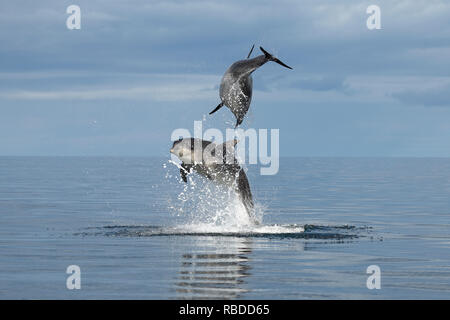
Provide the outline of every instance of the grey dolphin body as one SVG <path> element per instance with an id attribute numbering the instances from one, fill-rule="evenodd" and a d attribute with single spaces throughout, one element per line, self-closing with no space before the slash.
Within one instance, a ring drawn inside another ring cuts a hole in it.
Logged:
<path id="1" fill-rule="evenodd" d="M 209 114 L 212 114 L 218 110 L 224 105 L 230 109 L 237 119 L 235 128 L 240 125 L 250 106 L 252 95 L 253 80 L 251 74 L 257 69 L 269 61 L 273 61 L 287 68 L 293 69 L 282 62 L 260 47 L 260 49 L 264 54 L 251 59 L 249 59 L 251 53 L 254 47 L 252 47 L 247 59 L 238 61 L 232 64 L 226 71 L 221 81 L 220 90 L 220 95 L 221 103 Z"/>
<path id="2" fill-rule="evenodd" d="M 187 175 L 194 171 L 212 181 L 229 187 L 233 187 L 243 204 L 251 220 L 256 224 L 259 224 L 254 215 L 254 205 L 248 180 L 244 170 L 237 162 L 234 156 L 234 147 L 237 141 L 235 140 L 218 145 L 212 142 L 194 138 L 185 138 L 174 142 L 170 152 L 179 158 L 182 162 L 180 172 L 183 181 L 187 183 Z M 231 152 L 233 157 L 229 157 Z"/>

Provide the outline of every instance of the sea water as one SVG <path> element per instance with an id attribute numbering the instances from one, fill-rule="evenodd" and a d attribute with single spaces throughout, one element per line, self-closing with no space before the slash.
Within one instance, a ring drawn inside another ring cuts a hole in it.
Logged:
<path id="1" fill-rule="evenodd" d="M 258 166 L 249 166 L 247 172 L 260 225 L 252 225 L 236 195 L 193 174 L 187 184 L 180 181 L 178 168 L 163 158 L 77 157 L 0 157 L 0 299 L 17 299 L 264 299 L 450 299 L 450 159 L 418 158 L 281 158 L 279 174 L 271 176 L 260 176 Z M 81 289 L 68 290 L 66 283 L 69 275 L 65 272 L 70 265 L 79 265 Z M 380 267 L 380 289 L 369 289 L 367 268 L 373 265 Z"/>

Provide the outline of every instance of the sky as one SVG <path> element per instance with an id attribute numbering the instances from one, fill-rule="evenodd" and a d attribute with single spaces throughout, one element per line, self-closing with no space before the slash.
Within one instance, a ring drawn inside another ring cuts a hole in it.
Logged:
<path id="1" fill-rule="evenodd" d="M 212 1 L 86 0 L 0 1 L 0 156 L 32 155 L 47 156 L 166 156 L 171 145 L 171 133 L 178 128 L 193 130 L 195 120 L 203 120 L 203 128 L 218 128 L 224 131 L 235 123 L 233 114 L 225 107 L 211 116 L 207 114 L 220 102 L 218 90 L 223 73 L 235 61 L 245 58 L 252 45 L 261 46 L 295 69 L 289 70 L 270 62 L 253 73 L 254 90 L 251 107 L 242 128 L 280 129 L 280 156 L 450 157 L 450 0 L 355 1 L 351 0 Z M 68 30 L 66 8 L 73 3 L 81 7 L 81 30 Z M 369 30 L 366 25 L 368 5 L 377 4 L 381 10 L 381 30 Z M 254 55 L 261 53 L 255 48 Z"/>

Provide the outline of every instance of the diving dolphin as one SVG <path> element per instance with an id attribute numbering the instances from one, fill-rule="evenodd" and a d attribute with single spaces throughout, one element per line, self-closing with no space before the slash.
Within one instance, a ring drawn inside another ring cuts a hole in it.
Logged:
<path id="1" fill-rule="evenodd" d="M 264 54 L 251 59 L 249 59 L 254 47 L 254 45 L 248 55 L 247 59 L 238 61 L 232 64 L 226 71 L 222 78 L 220 88 L 220 97 L 221 101 L 219 105 L 212 111 L 208 114 L 212 114 L 225 105 L 230 109 L 237 119 L 235 128 L 240 125 L 249 108 L 251 102 L 253 82 L 251 74 L 257 69 L 269 61 L 275 62 L 287 68 L 293 69 L 260 47 L 260 49 Z"/>
<path id="2" fill-rule="evenodd" d="M 187 175 L 194 171 L 210 180 L 222 185 L 234 188 L 245 208 L 252 222 L 256 224 L 260 223 L 254 218 L 254 205 L 248 180 L 244 170 L 238 163 L 234 156 L 234 150 L 237 140 L 228 141 L 222 144 L 216 144 L 212 142 L 196 138 L 186 138 L 175 141 L 174 142 L 170 152 L 179 158 L 182 162 L 180 170 L 181 177 L 184 182 L 187 182 Z"/>

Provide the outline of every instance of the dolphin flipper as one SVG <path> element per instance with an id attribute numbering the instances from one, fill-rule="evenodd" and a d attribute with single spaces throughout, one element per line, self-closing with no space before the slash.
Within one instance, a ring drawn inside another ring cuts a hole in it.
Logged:
<path id="1" fill-rule="evenodd" d="M 187 183 L 187 174 L 189 174 L 192 167 L 192 165 L 188 165 L 184 163 L 181 164 L 180 172 L 182 180 L 186 183 Z"/>
<path id="2" fill-rule="evenodd" d="M 220 109 L 222 106 L 223 108 L 224 103 L 222 101 L 214 110 L 209 113 L 210 115 L 214 113 Z"/>

